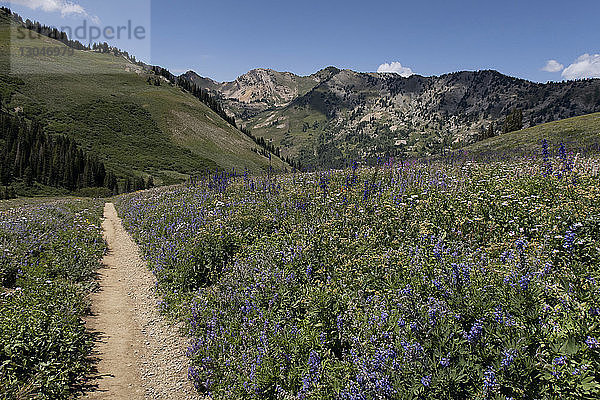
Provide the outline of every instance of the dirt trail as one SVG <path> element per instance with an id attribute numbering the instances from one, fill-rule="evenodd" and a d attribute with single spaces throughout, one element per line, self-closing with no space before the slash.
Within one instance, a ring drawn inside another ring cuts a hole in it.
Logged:
<path id="1" fill-rule="evenodd" d="M 104 210 L 105 219 L 102 225 L 109 250 L 103 261 L 103 267 L 99 272 L 100 290 L 92 296 L 92 315 L 87 321 L 88 328 L 99 335 L 93 356 L 98 358 L 97 373 L 89 384 L 96 387 L 86 395 L 87 399 L 192 399 L 199 398 L 186 376 L 188 363 L 185 352 L 188 342 L 177 334 L 177 328 L 164 322 L 157 310 L 157 298 L 153 292 L 155 278 L 141 259 L 138 247 L 123 227 L 113 204 L 107 203 Z"/>

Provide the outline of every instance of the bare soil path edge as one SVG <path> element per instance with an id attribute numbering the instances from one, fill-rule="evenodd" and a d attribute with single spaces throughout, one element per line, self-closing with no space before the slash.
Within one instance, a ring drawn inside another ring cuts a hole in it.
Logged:
<path id="1" fill-rule="evenodd" d="M 108 246 L 108 251 L 102 261 L 103 266 L 99 271 L 100 290 L 92 295 L 91 315 L 86 322 L 88 329 L 98 336 L 92 357 L 98 358 L 97 371 L 87 386 L 93 389 L 85 395 L 86 399 L 196 399 L 200 398 L 187 378 L 188 359 L 185 354 L 187 340 L 178 334 L 178 329 L 164 321 L 157 310 L 157 298 L 154 292 L 156 280 L 141 258 L 138 247 L 123 227 L 113 203 L 106 203 L 104 209 L 103 234 Z"/>

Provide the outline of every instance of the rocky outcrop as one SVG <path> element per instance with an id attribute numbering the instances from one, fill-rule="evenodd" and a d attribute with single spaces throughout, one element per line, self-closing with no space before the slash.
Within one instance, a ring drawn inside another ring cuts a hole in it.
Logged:
<path id="1" fill-rule="evenodd" d="M 489 134 L 491 124 L 495 127 L 494 134 L 500 134 L 505 117 L 516 108 L 522 110 L 524 127 L 600 111 L 600 79 L 541 84 L 504 75 L 496 71 L 466 71 L 431 77 L 418 76 L 402 77 L 396 74 L 362 73 L 330 67 L 306 77 L 262 69 L 252 70 L 232 82 L 218 83 L 196 76 L 191 78 L 197 84 L 211 91 L 220 98 L 226 108 L 257 135 L 272 139 L 275 144 L 282 147 L 282 153 L 297 156 L 309 154 L 318 158 L 304 162 L 320 164 L 319 148 L 335 148 L 339 157 L 373 157 L 401 153 L 430 154 L 475 141 Z"/>

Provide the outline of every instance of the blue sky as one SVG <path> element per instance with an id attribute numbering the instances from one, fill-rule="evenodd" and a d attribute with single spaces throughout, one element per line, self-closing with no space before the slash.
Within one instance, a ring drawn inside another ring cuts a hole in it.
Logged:
<path id="1" fill-rule="evenodd" d="M 600 0 L 544 1 L 410 1 L 319 1 L 307 0 L 294 2 L 261 0 L 243 1 L 222 1 L 74 0 L 13 0 L 9 6 L 24 16 L 50 24 L 80 24 L 83 18 L 105 26 L 111 24 L 118 25 L 129 19 L 147 27 L 151 35 L 144 41 L 124 41 L 117 44 L 151 63 L 164 66 L 177 73 L 190 69 L 219 81 L 231 80 L 253 68 L 262 67 L 308 75 L 329 65 L 361 71 L 395 71 L 405 75 L 415 73 L 427 76 L 462 70 L 495 69 L 506 74 L 536 81 L 560 80 L 587 77 L 600 77 L 600 31 L 599 27 Z"/>

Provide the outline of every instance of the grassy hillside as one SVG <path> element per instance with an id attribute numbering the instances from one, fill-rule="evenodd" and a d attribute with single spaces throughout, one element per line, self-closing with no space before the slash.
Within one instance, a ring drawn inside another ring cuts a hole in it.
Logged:
<path id="1" fill-rule="evenodd" d="M 30 38 L 14 40 L 17 26 L 3 13 L 0 28 L 1 69 L 12 73 L 1 77 L 0 86 L 4 105 L 11 110 L 22 110 L 26 115 L 38 117 L 47 124 L 47 132 L 65 134 L 76 139 L 81 145 L 97 154 L 115 172 L 125 174 L 152 174 L 164 182 L 182 179 L 188 174 L 218 168 L 250 169 L 255 172 L 268 168 L 269 160 L 253 152 L 254 142 L 243 134 L 230 126 L 205 105 L 189 94 L 163 80 L 160 86 L 150 85 L 146 81 L 150 73 L 122 57 L 88 51 L 74 51 L 72 55 L 27 57 L 20 55 L 20 47 L 46 47 L 67 49 L 62 43 L 37 34 Z M 281 168 L 285 165 L 278 159 L 273 159 L 274 168 Z"/>
<path id="2" fill-rule="evenodd" d="M 572 149 L 583 149 L 600 144 L 600 112 L 543 124 L 522 130 L 500 135 L 465 147 L 464 150 L 474 154 L 492 153 L 526 153 L 539 151 L 542 140 L 546 139 L 551 146 L 563 143 Z"/>

